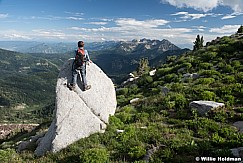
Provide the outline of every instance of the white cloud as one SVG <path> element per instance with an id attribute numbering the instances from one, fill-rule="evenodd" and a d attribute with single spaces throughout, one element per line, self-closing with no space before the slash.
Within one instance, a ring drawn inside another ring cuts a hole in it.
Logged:
<path id="1" fill-rule="evenodd" d="M 203 26 L 192 26 L 196 29 L 195 30 L 202 32 L 204 32 L 207 27 Z"/>
<path id="2" fill-rule="evenodd" d="M 31 37 L 30 37 L 22 32 L 14 30 L 9 30 L 5 31 L 0 31 L 0 36 L 2 39 L 13 40 L 31 40 Z"/>
<path id="3" fill-rule="evenodd" d="M 90 22 L 86 24 L 100 25 L 106 25 L 108 23 L 106 22 Z"/>
<path id="4" fill-rule="evenodd" d="M 234 18 L 237 16 L 235 15 L 226 15 L 221 18 L 222 20 Z"/>
<path id="5" fill-rule="evenodd" d="M 243 12 L 243 1 L 241 0 L 219 0 L 221 4 L 222 5 L 231 7 L 235 12 Z"/>
<path id="6" fill-rule="evenodd" d="M 84 14 L 85 13 L 73 12 L 65 11 L 64 13 L 75 16 L 83 16 Z"/>
<path id="7" fill-rule="evenodd" d="M 162 3 L 168 3 L 171 5 L 175 6 L 179 8 L 195 8 L 193 9 L 202 11 L 207 12 L 221 5 L 222 6 L 227 6 L 232 7 L 230 8 L 236 12 L 242 12 L 243 10 L 243 1 L 241 0 L 196 0 L 198 1 L 192 0 L 161 0 Z"/>
<path id="8" fill-rule="evenodd" d="M 70 16 L 72 17 L 67 17 L 64 19 L 71 20 L 84 20 L 84 18 L 78 17 L 74 17 Z"/>
<path id="9" fill-rule="evenodd" d="M 33 35 L 35 37 L 45 38 L 56 39 L 64 39 L 66 38 L 66 34 L 63 32 L 59 30 L 51 29 L 52 30 L 40 29 L 33 29 L 31 35 Z"/>
<path id="10" fill-rule="evenodd" d="M 90 28 L 76 27 L 72 27 L 69 29 L 79 31 L 94 32 L 105 32 L 110 31 L 113 29 L 111 28 L 104 27 L 96 28 Z"/>
<path id="11" fill-rule="evenodd" d="M 0 12 L 0 19 L 3 19 L 8 17 L 8 14 L 1 14 Z"/>
<path id="12" fill-rule="evenodd" d="M 193 40 L 195 39 L 195 35 L 190 33 L 194 31 L 193 30 L 188 28 L 172 28 L 168 23 L 170 22 L 162 19 L 154 19 L 144 20 L 142 21 L 134 19 L 128 18 L 120 18 L 113 21 L 115 22 L 116 26 L 110 27 L 91 28 L 77 27 L 71 27 L 70 30 L 74 30 L 78 33 L 82 34 L 82 38 L 87 39 L 90 41 L 114 40 L 128 40 L 145 38 L 154 39 L 167 39 L 171 41 L 176 44 L 180 44 L 183 39 L 183 43 L 192 44 Z"/>
<path id="13" fill-rule="evenodd" d="M 228 15 L 226 15 L 221 18 L 222 20 L 227 19 L 231 19 L 243 14 L 243 13 L 236 12 Z"/>
<path id="14" fill-rule="evenodd" d="M 115 20 L 115 22 L 117 25 L 122 27 L 125 26 L 129 28 L 133 27 L 134 28 L 155 28 L 159 26 L 164 25 L 168 23 L 169 23 L 169 21 L 161 19 L 157 19 L 145 20 L 141 21 L 131 18 L 122 18 Z"/>
<path id="15" fill-rule="evenodd" d="M 218 0 L 196 0 L 198 1 L 192 0 L 161 0 L 162 3 L 169 3 L 169 4 L 177 7 L 180 8 L 188 7 L 193 8 L 197 10 L 201 10 L 206 12 L 213 9 L 214 8 L 218 6 Z"/>
<path id="16" fill-rule="evenodd" d="M 219 28 L 212 28 L 208 31 L 211 32 L 221 34 L 231 34 L 235 33 L 240 26 L 241 25 L 224 25 L 223 27 Z"/>
<path id="17" fill-rule="evenodd" d="M 181 17 L 180 18 L 184 20 L 192 19 L 190 20 L 199 19 L 213 14 L 191 14 L 187 12 L 178 12 L 174 14 L 172 14 L 170 15 L 176 16 L 180 16 L 181 14 Z"/>

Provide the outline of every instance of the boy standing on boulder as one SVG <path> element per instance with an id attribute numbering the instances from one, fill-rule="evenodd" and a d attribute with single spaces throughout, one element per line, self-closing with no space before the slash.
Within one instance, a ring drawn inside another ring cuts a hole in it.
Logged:
<path id="1" fill-rule="evenodd" d="M 91 86 L 87 84 L 86 75 L 86 65 L 87 61 L 89 63 L 87 64 L 92 63 L 92 62 L 89 57 L 88 51 L 84 49 L 84 42 L 82 41 L 78 41 L 78 49 L 76 50 L 75 59 L 72 65 L 72 80 L 70 84 L 67 86 L 72 90 L 73 90 L 77 84 L 77 80 L 78 72 L 79 70 L 81 74 L 83 90 L 85 91 L 91 88 Z"/>

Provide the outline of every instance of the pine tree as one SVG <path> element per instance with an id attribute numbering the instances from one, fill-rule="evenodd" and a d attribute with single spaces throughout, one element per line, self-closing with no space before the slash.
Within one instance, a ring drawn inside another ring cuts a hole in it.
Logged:
<path id="1" fill-rule="evenodd" d="M 243 25 L 240 25 L 242 26 L 238 29 L 237 33 L 243 33 Z"/>
<path id="2" fill-rule="evenodd" d="M 194 51 L 199 49 L 203 47 L 203 41 L 204 43 L 203 36 L 200 38 L 200 35 L 197 35 L 196 40 L 196 41 L 192 43 L 194 43 L 193 50 Z"/>
<path id="3" fill-rule="evenodd" d="M 139 62 L 139 64 L 137 70 L 137 74 L 140 76 L 141 75 L 149 69 L 149 63 L 148 58 L 141 58 Z"/>

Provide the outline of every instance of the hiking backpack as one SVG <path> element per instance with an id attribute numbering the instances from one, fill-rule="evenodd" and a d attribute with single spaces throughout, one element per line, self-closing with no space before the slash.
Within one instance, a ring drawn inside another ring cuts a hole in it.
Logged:
<path id="1" fill-rule="evenodd" d="M 77 48 L 79 49 L 76 51 L 75 62 L 75 63 L 78 67 L 84 65 L 82 64 L 86 61 L 85 54 L 85 50 Z"/>

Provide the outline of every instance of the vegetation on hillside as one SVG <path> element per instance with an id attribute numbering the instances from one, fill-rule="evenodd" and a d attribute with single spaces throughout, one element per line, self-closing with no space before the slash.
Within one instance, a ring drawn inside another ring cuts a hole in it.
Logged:
<path id="1" fill-rule="evenodd" d="M 101 134 L 94 134 L 87 138 L 84 138 L 55 154 L 50 153 L 43 157 L 35 158 L 31 150 L 18 154 L 11 148 L 0 151 L 0 159 L 5 161 L 34 162 L 145 162 L 148 160 L 155 163 L 162 162 L 195 162 L 195 156 L 228 157 L 233 157 L 229 149 L 242 146 L 243 142 L 243 134 L 238 132 L 236 128 L 232 126 L 232 123 L 243 119 L 243 35 L 241 31 L 242 26 L 235 35 L 222 37 L 207 43 L 206 46 L 179 56 L 172 56 L 168 57 L 167 62 L 158 67 L 155 75 L 151 76 L 145 71 L 137 71 L 142 73 L 139 79 L 121 88 L 117 92 L 118 107 L 115 115 L 110 117 L 110 121 L 105 133 Z M 204 117 L 199 116 L 196 111 L 189 109 L 189 103 L 194 100 L 210 100 L 218 102 L 223 102 L 226 106 L 210 112 Z M 129 101 L 135 98 L 139 98 L 139 100 L 133 103 Z M 125 131 L 117 134 L 117 129 Z M 193 73 L 196 77 L 189 75 Z"/>
<path id="2" fill-rule="evenodd" d="M 54 55 L 44 56 L 46 54 L 23 54 L 6 50 L 0 49 L 0 74 L 1 72 L 0 81 L 0 121 L 5 123 L 9 122 L 14 123 L 42 122 L 44 117 L 50 117 L 54 107 L 49 112 L 46 116 L 46 111 L 49 106 L 53 106 L 55 99 L 55 87 L 60 65 L 64 64 L 62 60 L 67 56 L 58 55 Z"/>

